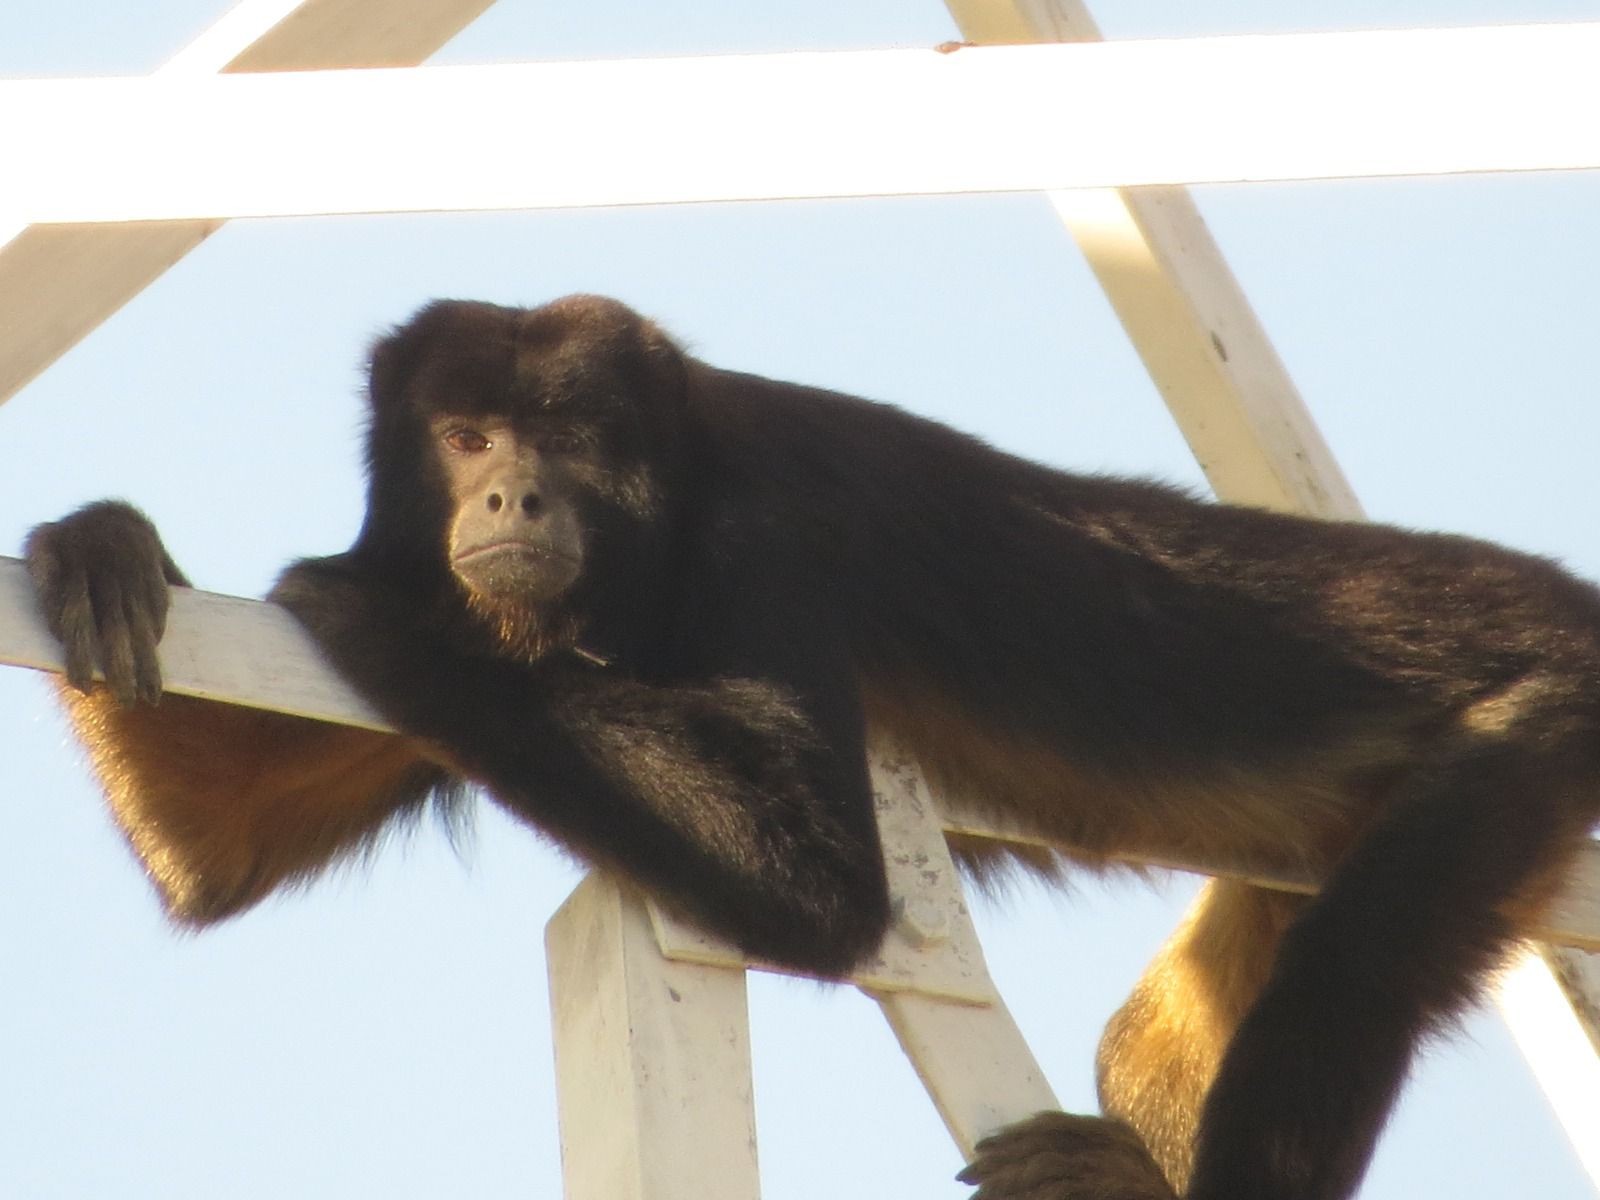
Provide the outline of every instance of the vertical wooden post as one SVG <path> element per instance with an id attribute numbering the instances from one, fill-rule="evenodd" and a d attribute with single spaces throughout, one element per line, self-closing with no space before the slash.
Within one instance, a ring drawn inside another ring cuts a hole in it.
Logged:
<path id="1" fill-rule="evenodd" d="M 744 970 L 670 961 L 661 954 L 641 898 L 596 872 L 577 888 L 547 926 L 546 945 L 551 988 L 565 1196 L 569 1200 L 757 1200 L 759 1192 Z"/>

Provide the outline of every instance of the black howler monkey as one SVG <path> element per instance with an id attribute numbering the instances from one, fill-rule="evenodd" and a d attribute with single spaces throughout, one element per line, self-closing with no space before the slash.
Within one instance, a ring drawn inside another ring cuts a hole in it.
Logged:
<path id="1" fill-rule="evenodd" d="M 1091 863 L 1114 856 L 1225 856 L 1318 871 L 1328 882 L 1284 933 L 1271 969 L 1236 985 L 1240 1021 L 1225 1050 L 1173 1046 L 1215 1080 L 1117 1104 L 1120 1047 L 1161 1045 L 1158 987 L 1121 1016 L 1103 1064 L 1119 1122 L 1046 1115 L 1004 1131 L 982 1146 L 967 1174 L 985 1200 L 1336 1200 L 1356 1186 L 1418 1039 L 1460 1008 L 1514 935 L 1507 914 L 1544 901 L 1600 814 L 1600 592 L 1545 561 L 1462 539 L 1201 503 L 1159 485 L 1082 477 L 1026 463 L 931 422 L 868 401 L 711 368 L 614 300 L 574 296 L 534 310 L 435 302 L 377 344 L 372 359 L 367 518 L 347 553 L 290 566 L 270 597 L 291 610 L 339 670 L 402 734 L 398 738 L 181 697 L 159 698 L 155 647 L 170 585 L 184 582 L 152 528 L 135 510 L 101 503 L 34 531 L 26 557 L 74 689 L 64 692 L 116 814 L 175 919 L 203 925 L 238 911 L 369 839 L 396 814 L 467 782 L 596 864 L 619 872 L 748 953 L 822 975 L 839 976 L 882 937 L 888 906 L 864 763 L 864 725 L 889 730 L 918 757 L 948 804 L 1021 826 Z M 1187 947 L 1226 955 L 1260 912 L 1212 912 Z"/>

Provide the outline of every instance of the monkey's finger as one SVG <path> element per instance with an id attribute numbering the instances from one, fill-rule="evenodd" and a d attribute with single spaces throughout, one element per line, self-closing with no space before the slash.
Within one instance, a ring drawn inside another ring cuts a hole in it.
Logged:
<path id="1" fill-rule="evenodd" d="M 124 590 L 119 580 L 108 576 L 93 581 L 91 594 L 97 635 L 99 664 L 107 685 L 118 702 L 125 707 L 133 706 L 137 699 L 133 638 L 128 622 Z"/>
<path id="2" fill-rule="evenodd" d="M 974 1162 L 957 1175 L 957 1181 L 977 1187 L 973 1200 L 1050 1200 L 1058 1196 L 1076 1196 L 1071 1169 L 1056 1156 L 1033 1158 L 1010 1163 Z"/>
<path id="3" fill-rule="evenodd" d="M 1103 1200 L 1110 1194 L 1091 1192 L 1075 1187 L 1071 1180 L 1052 1174 L 1028 1177 L 1014 1171 L 1007 1171 L 982 1180 L 972 1194 L 971 1200 L 1081 1200 Z M 974 1180 L 962 1179 L 959 1181 L 971 1184 Z"/>
<path id="4" fill-rule="evenodd" d="M 142 561 L 138 595 L 140 610 L 148 625 L 152 641 L 158 641 L 164 635 L 167 615 L 170 605 L 170 591 L 165 569 L 166 555 L 159 551 Z"/>
<path id="5" fill-rule="evenodd" d="M 87 693 L 92 686 L 96 656 L 96 623 L 86 575 L 81 569 L 58 572 L 49 592 L 40 594 L 44 601 L 47 623 L 62 645 L 67 681 L 78 691 Z"/>
<path id="6" fill-rule="evenodd" d="M 159 633 L 156 627 L 157 616 L 143 603 L 129 602 L 126 607 L 132 659 L 134 691 L 138 700 L 151 704 L 159 703 L 163 688 L 157 648 Z"/>
<path id="7" fill-rule="evenodd" d="M 51 525 L 42 525 L 30 532 L 23 545 L 24 561 L 32 583 L 37 605 L 52 633 L 60 638 L 58 604 L 61 588 L 62 562 L 51 543 Z"/>
<path id="8" fill-rule="evenodd" d="M 1121 1180 L 1106 1177 L 1102 1172 L 1056 1152 L 1002 1165 L 986 1164 L 979 1174 L 969 1167 L 957 1176 L 959 1181 L 977 1187 L 970 1200 L 1164 1200 L 1171 1192 L 1146 1191 L 1136 1183 L 1130 1187 Z"/>
<path id="9" fill-rule="evenodd" d="M 1150 1154 L 1133 1129 L 1116 1120 L 1046 1111 L 979 1142 L 973 1162 L 958 1175 L 959 1181 L 979 1186 L 974 1200 L 1055 1200 L 1059 1197 L 1112 1198 L 1116 1200 L 1173 1200 L 1173 1193 Z"/>

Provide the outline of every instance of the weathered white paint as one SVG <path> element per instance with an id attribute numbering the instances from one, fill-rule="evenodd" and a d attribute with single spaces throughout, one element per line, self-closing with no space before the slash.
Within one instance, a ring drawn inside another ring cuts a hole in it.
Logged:
<path id="1" fill-rule="evenodd" d="M 911 990 L 875 995 L 888 1023 L 917 1073 L 960 1153 L 969 1160 L 978 1141 L 1011 1123 L 1060 1106 L 1024 1038 L 1002 1001 L 981 1007 L 964 1007 Z"/>
<path id="2" fill-rule="evenodd" d="M 157 651 L 166 691 L 380 730 L 388 729 L 370 706 L 325 663 L 312 640 L 283 608 L 262 602 L 185 588 L 174 588 L 167 629 Z M 54 672 L 64 670 L 61 649 L 36 610 L 31 582 L 21 561 L 0 557 L 0 663 Z"/>
<path id="3" fill-rule="evenodd" d="M 1040 1067 L 989 978 L 979 942 L 964 902 L 959 876 L 941 831 L 936 804 L 915 761 L 899 746 L 880 738 L 870 747 L 869 760 L 879 826 L 884 845 L 892 895 L 901 915 L 888 946 L 903 948 L 886 987 L 869 971 L 853 981 L 876 1000 L 963 1156 L 970 1159 L 977 1141 L 1007 1124 L 1058 1105 Z M 985 985 L 982 1005 L 967 1007 L 925 985 L 924 976 L 941 972 L 953 956 Z"/>
<path id="4" fill-rule="evenodd" d="M 642 899 L 598 872 L 581 883 L 547 926 L 546 943 L 551 995 L 566 1200 L 757 1200 L 759 1188 L 744 970 L 670 961 L 659 952 Z"/>

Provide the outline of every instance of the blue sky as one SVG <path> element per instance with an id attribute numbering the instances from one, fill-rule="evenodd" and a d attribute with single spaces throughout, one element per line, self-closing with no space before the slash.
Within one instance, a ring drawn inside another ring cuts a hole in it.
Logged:
<path id="1" fill-rule="evenodd" d="M 342 550 L 359 521 L 360 362 L 370 338 L 435 295 L 531 304 L 574 290 L 609 292 L 652 314 L 708 361 L 891 400 L 1056 465 L 1199 482 L 1198 472 L 1076 250 L 1042 197 L 1006 196 L 517 214 L 248 222 L 226 227 L 0 410 L 0 552 L 14 554 L 27 527 L 105 494 L 133 499 L 156 519 L 177 559 L 202 587 L 257 596 L 289 557 Z M 425 826 L 361 864 L 197 938 L 172 934 L 108 822 L 37 676 L 0 670 L 0 794 L 9 832 L 0 854 L 0 1197 L 547 1196 L 560 1187 L 541 928 L 578 876 L 561 855 L 485 807 L 464 849 Z M 1501 539 L 1600 578 L 1593 462 L 1600 435 L 1593 352 L 1600 287 L 1600 176 L 1588 174 L 1205 189 L 1199 203 L 1359 495 L 1374 518 Z M 958 1198 L 956 1154 L 874 1007 L 854 991 L 755 977 L 751 997 L 765 1197 Z M 438 57 L 453 62 L 927 45 L 956 36 L 938 0 L 692 0 L 503 0 Z M 1421 1064 L 1362 1194 L 1368 1200 L 1429 1196 L 1574 1200 L 1593 1195 L 1497 1019 L 1477 1016 Z M 1157 887 L 1086 880 L 1065 899 L 1027 888 L 978 912 L 994 974 L 1065 1106 L 1092 1107 L 1091 1059 L 1098 1030 L 1181 910 L 1192 885 L 1181 879 Z M 153 69 L 227 9 L 219 0 L 7 0 L 0 8 L 0 75 L 139 74 Z M 1600 18 L 1594 0 L 1339 0 L 1297 7 L 1250 0 L 1106 0 L 1098 16 L 1114 37 Z M 561 114 L 529 113 L 526 142 L 505 151 L 537 158 L 540 126 Z"/>

